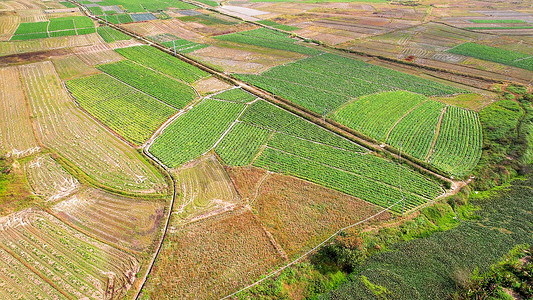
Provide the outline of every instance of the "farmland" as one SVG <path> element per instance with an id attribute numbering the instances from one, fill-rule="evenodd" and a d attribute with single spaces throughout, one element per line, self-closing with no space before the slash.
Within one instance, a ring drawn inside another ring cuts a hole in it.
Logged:
<path id="1" fill-rule="evenodd" d="M 207 76 L 207 73 L 176 58 L 162 52 L 152 47 L 146 46 L 140 46 L 136 47 L 132 47 L 119 49 L 115 50 L 123 56 L 142 65 L 150 68 L 163 74 L 165 74 L 187 83 L 191 83 L 202 78 Z"/>
<path id="2" fill-rule="evenodd" d="M 109 43 L 123 40 L 127 40 L 131 39 L 131 37 L 121 32 L 107 26 L 101 26 L 97 28 L 97 30 L 98 34 L 103 38 L 105 42 Z"/>
<path id="3" fill-rule="evenodd" d="M 53 18 L 46 22 L 21 23 L 10 40 L 26 40 L 61 36 L 82 35 L 96 32 L 95 26 L 93 22 L 90 18 L 83 16 L 78 16 L 72 17 Z"/>
<path id="4" fill-rule="evenodd" d="M 51 201 L 55 201 L 70 195 L 80 186 L 78 181 L 71 175 L 56 161 L 49 155 L 40 155 L 28 162 L 25 168 L 26 174 L 34 194 L 44 199 L 46 202 Z"/>
<path id="5" fill-rule="evenodd" d="M 160 193 L 168 187 L 156 169 L 152 166 L 133 149 L 129 147 L 86 116 L 77 109 L 61 85 L 51 63 L 42 62 L 34 64 L 24 65 L 19 68 L 24 79 L 23 88 L 27 92 L 31 115 L 35 115 L 34 122 L 38 123 L 36 135 L 42 143 L 58 152 L 70 166 L 74 170 L 80 170 L 88 179 L 108 188 L 115 190 L 137 193 Z"/>
<path id="6" fill-rule="evenodd" d="M 98 69 L 139 90 L 175 108 L 180 109 L 196 98 L 196 93 L 194 89 L 183 82 L 175 80 L 171 78 L 147 68 L 129 61 L 122 61 L 116 63 L 98 66 Z"/>
<path id="7" fill-rule="evenodd" d="M 129 86 L 107 75 L 101 74 L 73 80 L 67 82 L 67 86 L 82 108 L 86 110 L 96 117 L 104 124 L 132 143 L 139 145 L 145 142 L 160 125 L 177 111 L 173 108 L 168 106 L 145 94 L 133 89 Z M 112 95 L 108 91 L 113 91 Z"/>
<path id="8" fill-rule="evenodd" d="M 533 58 L 529 55 L 518 52 L 482 45 L 474 43 L 466 43 L 455 47 L 448 50 L 448 52 L 462 55 L 469 56 L 491 61 L 528 70 L 533 71 Z"/>
<path id="9" fill-rule="evenodd" d="M 425 79 L 377 66 L 368 64 L 360 61 L 331 54 L 325 54 L 300 60 L 293 63 L 272 68 L 260 75 L 237 74 L 238 78 L 278 95 L 286 98 L 299 105 L 319 114 L 330 113 L 353 98 L 384 91 L 388 91 L 401 89 L 426 95 L 447 95 L 465 92 L 462 90 Z"/>
<path id="10" fill-rule="evenodd" d="M 212 98 L 220 100 L 224 100 L 232 102 L 235 102 L 246 103 L 256 99 L 256 96 L 255 96 L 244 91 L 242 89 L 234 88 L 217 94 L 212 96 Z"/>
<path id="11" fill-rule="evenodd" d="M 215 150 L 225 164 L 235 166 L 246 165 L 250 164 L 262 145 L 266 144 L 268 138 L 270 134 L 268 130 L 242 123 L 236 123 L 228 133 L 217 146 Z"/>
<path id="12" fill-rule="evenodd" d="M 175 167 L 193 159 L 209 151 L 228 129 L 244 109 L 244 105 L 235 103 L 224 102 L 210 99 L 206 99 L 191 110 L 176 119 L 149 148 L 150 152 L 168 167 Z"/>
<path id="13" fill-rule="evenodd" d="M 216 37 L 217 40 L 221 41 L 225 41 L 262 47 L 299 53 L 309 55 L 316 55 L 321 53 L 321 51 L 310 48 L 297 44 L 295 40 L 291 39 L 288 35 L 274 31 L 262 28 L 258 29 L 236 33 L 233 33 Z"/>

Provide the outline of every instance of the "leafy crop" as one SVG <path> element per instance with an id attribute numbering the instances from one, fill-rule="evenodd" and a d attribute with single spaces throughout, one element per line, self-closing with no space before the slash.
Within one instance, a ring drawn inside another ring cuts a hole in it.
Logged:
<path id="1" fill-rule="evenodd" d="M 167 166 L 171 168 L 178 166 L 203 154 L 211 149 L 229 127 L 237 118 L 240 112 L 244 109 L 244 105 L 208 99 L 202 102 L 186 113 L 178 118 L 164 130 L 160 137 L 158 137 L 148 150 L 151 153 Z"/>
<path id="2" fill-rule="evenodd" d="M 172 115 L 176 112 L 176 110 L 148 96 L 137 91 L 115 79 L 107 75 L 101 74 L 77 79 L 66 82 L 68 87 L 81 106 L 95 116 L 103 123 L 115 131 L 128 140 L 136 144 L 141 144 L 148 139 L 159 126 Z"/>
<path id="3" fill-rule="evenodd" d="M 175 78 L 186 82 L 191 83 L 209 75 L 207 73 L 174 57 L 149 46 L 137 46 L 135 47 L 116 49 L 117 52 L 127 58 L 145 66 Z"/>
<path id="4" fill-rule="evenodd" d="M 90 34 L 95 32 L 95 27 L 93 22 L 90 18 L 83 16 L 75 16 L 73 17 L 69 17 L 53 18 L 48 21 L 43 22 L 21 23 L 14 34 L 11 40 L 27 40 L 41 38 L 65 36 Z"/>
<path id="5" fill-rule="evenodd" d="M 516 67 L 528 70 L 533 71 L 533 59 L 530 55 L 518 52 L 473 43 L 465 43 L 448 50 L 448 52 L 477 58 Z"/>
<path id="6" fill-rule="evenodd" d="M 270 131 L 254 126 L 241 123 L 236 123 L 228 133 L 217 146 L 215 150 L 225 164 L 235 166 L 242 166 L 250 164 L 262 145 L 266 144 Z"/>
<path id="7" fill-rule="evenodd" d="M 123 40 L 127 40 L 131 39 L 131 37 L 121 32 L 107 26 L 102 26 L 97 28 L 97 31 L 100 36 L 104 39 L 104 41 L 108 43 Z"/>
<path id="8" fill-rule="evenodd" d="M 111 64 L 97 66 L 99 69 L 120 80 L 178 109 L 182 108 L 192 101 L 196 96 L 195 90 L 191 87 L 184 83 L 173 79 L 137 64 L 127 60 Z"/>
<path id="9" fill-rule="evenodd" d="M 262 21 L 257 21 L 258 23 L 276 28 L 281 30 L 288 31 L 293 31 L 299 29 L 298 27 L 291 26 L 277 23 L 273 21 L 269 20 L 260 20 Z"/>
<path id="10" fill-rule="evenodd" d="M 257 98 L 257 97 L 239 88 L 235 88 L 217 94 L 212 96 L 212 98 L 216 99 L 229 101 L 234 102 L 246 103 L 251 101 Z"/>

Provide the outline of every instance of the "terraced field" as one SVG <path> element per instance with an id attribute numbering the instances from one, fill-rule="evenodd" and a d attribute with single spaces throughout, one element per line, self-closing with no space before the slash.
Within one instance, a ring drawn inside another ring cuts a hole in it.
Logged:
<path id="1" fill-rule="evenodd" d="M 489 46 L 482 45 L 474 43 L 465 43 L 447 50 L 448 52 L 468 56 L 475 57 L 481 59 L 495 62 L 528 70 L 533 71 L 533 59 L 530 55 L 514 51 L 507 50 Z"/>
<path id="2" fill-rule="evenodd" d="M 25 65 L 19 68 L 24 80 L 23 88 L 26 92 L 30 106 L 30 110 L 36 124 L 38 138 L 45 145 L 55 150 L 76 174 L 84 177 L 94 183 L 112 189 L 132 193 L 159 193 L 165 190 L 167 186 L 162 175 L 133 149 L 115 137 L 78 110 L 63 88 L 51 63 L 44 62 Z"/>

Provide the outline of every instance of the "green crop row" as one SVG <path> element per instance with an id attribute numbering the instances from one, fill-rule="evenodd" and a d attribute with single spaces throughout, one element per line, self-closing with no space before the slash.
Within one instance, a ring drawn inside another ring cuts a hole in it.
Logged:
<path id="1" fill-rule="evenodd" d="M 435 144 L 434 151 L 429 160 L 429 161 L 440 169 L 453 175 L 462 176 L 466 175 L 475 167 L 481 156 L 482 138 L 482 132 L 478 114 L 475 112 L 452 106 L 448 106 L 444 115 L 438 136 Z"/>
<path id="2" fill-rule="evenodd" d="M 516 67 L 528 70 L 533 71 L 533 59 L 530 55 L 518 52 L 473 43 L 465 43 L 448 50 L 448 52 L 468 56 Z"/>
<path id="3" fill-rule="evenodd" d="M 177 111 L 169 106 L 163 104 L 149 96 L 135 90 L 110 76 L 102 74 L 92 76 L 68 81 L 65 83 L 80 105 L 104 124 L 119 134 L 132 143 L 139 145 L 146 141 L 160 125 Z"/>
<path id="4" fill-rule="evenodd" d="M 251 101 L 257 98 L 257 97 L 239 88 L 234 88 L 217 94 L 212 96 L 212 98 L 216 99 L 229 101 L 234 102 L 246 103 Z"/>
<path id="5" fill-rule="evenodd" d="M 270 131 L 265 129 L 243 123 L 236 123 L 215 149 L 215 151 L 220 157 L 224 163 L 228 165 L 239 166 L 249 165 L 259 151 L 260 147 L 266 144 Z"/>
<path id="6" fill-rule="evenodd" d="M 73 17 L 69 17 L 53 18 L 48 21 L 43 22 L 23 23 L 20 24 L 14 34 L 11 40 L 25 40 L 41 38 L 64 36 L 79 35 L 94 33 L 95 31 L 95 27 L 93 22 L 90 18 L 83 16 L 75 16 Z"/>
<path id="7" fill-rule="evenodd" d="M 302 178 L 348 194 L 381 206 L 386 207 L 401 200 L 405 195 L 406 209 L 410 209 L 425 203 L 428 199 L 406 192 L 402 192 L 398 189 L 370 179 L 338 169 L 332 168 L 315 161 L 310 160 L 270 148 L 267 148 L 258 158 L 253 164 L 256 166 L 265 168 L 271 171 L 277 172 Z M 397 205 L 392 208 L 393 211 L 401 211 L 401 205 Z"/>
<path id="8" fill-rule="evenodd" d="M 131 61 L 126 60 L 115 63 L 97 66 L 99 69 L 112 76 L 176 108 L 181 109 L 194 99 L 196 96 L 195 90 L 191 87 L 184 83 L 173 79 L 135 63 Z"/>
<path id="9" fill-rule="evenodd" d="M 291 31 L 298 30 L 299 28 L 292 26 L 281 24 L 275 22 L 270 20 L 260 20 L 262 21 L 257 21 L 258 23 L 272 27 L 282 30 L 287 31 Z"/>
<path id="10" fill-rule="evenodd" d="M 332 119 L 344 125 L 380 141 L 386 141 L 388 133 L 402 117 L 415 107 L 426 100 L 425 96 L 404 91 L 396 91 L 370 95 L 362 97 L 338 110 L 332 115 Z"/>
<path id="11" fill-rule="evenodd" d="M 184 39 L 179 39 L 179 38 L 172 41 L 170 41 L 162 42 L 162 44 L 174 50 L 174 45 L 175 47 L 176 52 L 186 53 L 189 53 L 194 51 L 208 47 L 209 45 L 192 42 Z"/>
<path id="12" fill-rule="evenodd" d="M 149 46 L 135 46 L 137 47 L 132 47 L 117 49 L 115 51 L 129 59 L 134 61 L 140 64 L 170 76 L 188 83 L 191 83 L 209 75 L 205 72 L 199 69 L 157 49 Z"/>
<path id="13" fill-rule="evenodd" d="M 288 35 L 265 28 L 256 29 L 242 32 L 228 34 L 215 37 L 217 40 L 226 41 L 268 48 L 293 52 L 309 55 L 316 55 L 322 53 L 321 51 L 294 43 L 297 41 L 290 38 Z"/>
<path id="14" fill-rule="evenodd" d="M 404 167 L 400 167 L 391 161 L 369 154 L 363 154 L 344 150 L 308 141 L 282 134 L 275 134 L 268 143 L 268 146 L 279 150 L 335 168 L 341 169 L 361 176 L 399 188 L 401 187 L 406 191 L 413 193 L 428 199 L 433 199 L 443 192 L 442 188 L 436 183 L 427 179 L 422 175 Z"/>
<path id="15" fill-rule="evenodd" d="M 436 133 L 439 118 L 445 105 L 439 102 L 429 100 L 416 107 L 413 111 L 401 119 L 393 129 L 390 134 L 387 143 L 396 148 L 420 160 L 424 160 L 429 152 Z"/>
<path id="16" fill-rule="evenodd" d="M 103 27 L 98 27 L 97 30 L 98 34 L 103 38 L 105 42 L 109 43 L 122 40 L 127 40 L 131 39 L 131 37 L 121 32 L 107 26 L 101 26 Z"/>
<path id="17" fill-rule="evenodd" d="M 245 106 L 242 104 L 207 99 L 202 102 L 186 113 L 178 118 L 164 130 L 160 137 L 158 137 L 148 150 L 151 153 L 167 166 L 171 168 L 178 166 L 199 156 L 210 150 L 234 121 L 235 121 Z"/>
<path id="18" fill-rule="evenodd" d="M 348 150 L 359 152 L 365 152 L 366 150 L 358 145 L 338 135 L 289 112 L 275 106 L 264 101 L 257 101 L 247 109 L 240 119 L 245 123 L 268 129 L 273 131 L 285 133 L 291 135 L 305 139 Z"/>
<path id="19" fill-rule="evenodd" d="M 461 93 L 466 91 L 401 72 L 369 64 L 353 59 L 331 54 L 322 54 L 314 57 L 303 59 L 293 63 L 272 68 L 260 75 L 238 74 L 236 77 L 273 93 L 284 97 L 319 114 L 327 113 L 336 109 L 349 100 L 358 97 L 383 91 L 398 90 L 405 90 L 426 95 L 445 95 Z"/>

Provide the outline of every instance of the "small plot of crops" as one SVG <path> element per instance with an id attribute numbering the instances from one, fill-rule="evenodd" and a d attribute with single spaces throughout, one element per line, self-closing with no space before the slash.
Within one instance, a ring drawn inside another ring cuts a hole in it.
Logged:
<path id="1" fill-rule="evenodd" d="M 260 20 L 262 21 L 257 21 L 258 23 L 272 27 L 282 30 L 287 31 L 292 31 L 300 29 L 297 27 L 281 24 L 275 22 L 270 20 Z"/>
<path id="2" fill-rule="evenodd" d="M 123 83 L 107 75 L 101 74 L 79 79 L 71 80 L 66 83 L 73 95 L 81 106 L 95 116 L 103 123 L 108 126 L 129 141 L 135 144 L 139 145 L 146 141 L 160 125 L 177 111 L 173 108 L 168 106 L 147 95 L 135 90 Z"/>
<path id="3" fill-rule="evenodd" d="M 225 164 L 235 166 L 240 166 L 249 165 L 255 156 L 259 152 L 259 148 L 267 142 L 270 131 L 262 128 L 242 123 L 236 123 L 224 138 L 217 146 L 215 150 Z"/>
<path id="4" fill-rule="evenodd" d="M 75 0 L 78 2 L 85 4 L 94 4 L 99 5 L 94 7 L 88 7 L 96 15 L 103 15 L 103 11 L 102 7 L 106 8 L 110 6 L 120 7 L 119 8 L 118 12 L 126 11 L 130 13 L 138 13 L 157 12 L 162 11 L 173 8 L 180 9 L 194 9 L 198 7 L 178 0 L 118 0 L 94 1 Z M 113 11 L 117 13 L 117 10 Z"/>
<path id="5" fill-rule="evenodd" d="M 57 152 L 61 157 L 62 163 L 68 163 L 68 171 L 78 178 L 83 178 L 98 186 L 103 186 L 109 189 L 131 193 L 153 194 L 162 193 L 166 190 L 167 186 L 162 175 L 144 158 L 137 151 L 126 144 L 79 110 L 67 93 L 54 70 L 52 63 L 48 62 L 43 62 L 19 66 L 21 77 L 25 78 L 23 85 L 33 118 L 36 134 L 41 143 Z M 112 97 L 115 88 L 95 92 L 106 97 Z"/>
<path id="6" fill-rule="evenodd" d="M 473 43 L 465 43 L 448 50 L 446 51 L 453 53 L 477 58 L 516 67 L 528 70 L 533 71 L 533 59 L 530 55 L 518 52 Z"/>
<path id="7" fill-rule="evenodd" d="M 250 106 L 241 117 L 240 120 L 245 123 L 274 131 L 279 132 L 320 143 L 348 150 L 359 152 L 366 152 L 367 150 L 356 144 L 336 134 L 291 113 L 275 106 L 264 101 L 257 101 Z"/>
<path id="8" fill-rule="evenodd" d="M 503 19 L 476 19 L 472 20 L 468 20 L 471 21 L 469 22 L 482 24 L 501 23 L 527 23 L 526 21 L 522 20 Z"/>
<path id="9" fill-rule="evenodd" d="M 259 75 L 243 74 L 235 75 L 239 78 L 275 94 L 286 98 L 301 106 L 320 114 L 330 113 L 353 98 L 384 91 L 399 90 L 405 90 L 425 95 L 447 95 L 466 92 L 463 90 L 397 71 L 369 64 L 353 59 L 331 54 L 323 54 L 317 56 L 300 60 L 286 65 L 275 67 Z"/>
<path id="10" fill-rule="evenodd" d="M 211 98 L 228 101 L 232 102 L 245 103 L 249 102 L 257 98 L 257 97 L 239 88 L 234 88 L 211 96 Z"/>
<path id="11" fill-rule="evenodd" d="M 81 60 L 78 56 L 74 55 L 69 55 L 52 59 L 53 64 L 56 69 L 58 74 L 62 80 L 68 80 L 81 77 L 95 74 L 100 73 L 97 69 L 89 66 Z"/>
<path id="12" fill-rule="evenodd" d="M 3 286 L 0 292 L 4 299 L 11 299 L 22 298 L 26 299 L 71 298 L 75 299 L 90 298 L 103 299 L 123 297 L 133 282 L 140 267 L 139 263 L 134 257 L 78 232 L 43 211 L 33 210 L 24 210 L 3 219 L 0 223 L 0 278 L 2 278 Z"/>
<path id="13" fill-rule="evenodd" d="M 436 132 L 439 119 L 445 106 L 444 104 L 434 101 L 426 101 L 418 106 L 411 112 L 402 118 L 391 131 L 387 143 L 398 149 L 402 149 L 406 153 L 420 160 L 425 160 L 431 148 Z"/>
<path id="14" fill-rule="evenodd" d="M 125 60 L 116 63 L 98 66 L 99 69 L 123 82 L 136 88 L 147 94 L 156 98 L 173 107 L 180 109 L 196 98 L 196 93 L 194 89 L 188 85 L 135 63 L 131 61 Z"/>
<path id="15" fill-rule="evenodd" d="M 142 65 L 157 71 L 188 83 L 191 83 L 195 81 L 208 76 L 208 73 L 205 72 L 170 55 L 160 51 L 158 49 L 148 46 L 138 46 L 119 49 L 115 50 L 123 56 Z"/>
<path id="16" fill-rule="evenodd" d="M 75 191 L 79 186 L 79 182 L 49 155 L 44 155 L 42 156 L 38 156 L 25 165 L 25 170 L 30 184 L 34 193 L 35 194 L 41 197 L 46 201 L 54 201 L 66 197 Z"/>
<path id="17" fill-rule="evenodd" d="M 370 95 L 362 97 L 338 110 L 333 114 L 332 119 L 344 125 L 380 141 L 385 141 L 389 132 L 398 121 L 411 110 L 426 100 L 425 96 L 404 91 L 396 91 Z"/>
<path id="18" fill-rule="evenodd" d="M 68 198 L 52 207 L 52 210 L 58 218 L 68 224 L 73 225 L 86 231 L 109 243 L 137 251 L 142 251 L 147 249 L 156 239 L 159 232 L 158 230 L 164 217 L 164 209 L 165 205 L 163 201 L 155 200 L 150 201 L 124 197 L 111 194 L 94 189 L 87 189 Z"/>
<path id="19" fill-rule="evenodd" d="M 99 35 L 103 38 L 105 42 L 110 43 L 112 42 L 131 39 L 131 37 L 125 34 L 110 27 L 106 26 L 102 26 L 97 28 L 97 31 Z"/>
<path id="20" fill-rule="evenodd" d="M 109 23 L 115 24 L 119 24 L 130 23 L 135 22 L 133 18 L 128 14 L 114 14 L 112 15 L 106 15 L 100 16 L 100 18 Z M 103 14 L 104 14 L 104 12 L 100 13 Z"/>
<path id="21" fill-rule="evenodd" d="M 186 22 L 195 22 L 210 26 L 213 25 L 232 25 L 239 24 L 230 18 L 224 19 L 219 15 L 211 14 L 213 15 L 199 14 L 195 14 L 197 15 L 192 15 L 188 16 L 178 17 L 179 20 Z"/>
<path id="22" fill-rule="evenodd" d="M 230 180 L 223 167 L 214 155 L 207 155 L 174 171 L 177 187 L 180 192 L 180 197 L 174 212 L 173 227 L 183 225 L 185 223 L 208 217 L 214 214 L 222 212 L 235 207 L 236 204 L 240 202 L 240 198 Z"/>
<path id="23" fill-rule="evenodd" d="M 53 18 L 45 22 L 21 23 L 10 40 L 26 40 L 51 37 L 67 36 L 88 34 L 96 32 L 94 23 L 90 18 L 83 16 L 76 16 L 70 17 Z"/>
<path id="24" fill-rule="evenodd" d="M 431 156 L 429 162 L 441 169 L 451 174 L 459 176 L 463 176 L 469 173 L 477 164 L 481 156 L 482 138 L 481 126 L 478 114 L 472 111 L 450 106 L 447 108 L 442 120 L 439 133 Z"/>
<path id="25" fill-rule="evenodd" d="M 175 39 L 175 40 L 163 42 L 162 44 L 174 50 L 175 48 L 176 52 L 179 52 L 184 53 L 188 53 L 201 49 L 208 47 L 209 45 L 198 43 L 193 42 L 183 39 Z"/>
<path id="26" fill-rule="evenodd" d="M 171 168 L 178 166 L 197 157 L 209 151 L 229 128 L 246 106 L 242 104 L 207 99 L 202 102 L 186 113 L 178 118 L 164 130 L 160 137 L 158 137 L 149 149 L 149 152 L 159 159 L 162 163 Z"/>
<path id="27" fill-rule="evenodd" d="M 296 43 L 296 40 L 292 39 L 286 34 L 268 29 L 264 28 L 257 29 L 241 32 L 228 34 L 215 37 L 218 40 L 263 47 L 268 48 L 289 51 L 309 55 L 316 55 L 322 53 L 321 51 L 300 45 Z"/>

